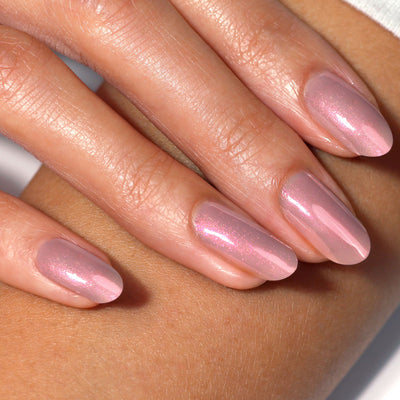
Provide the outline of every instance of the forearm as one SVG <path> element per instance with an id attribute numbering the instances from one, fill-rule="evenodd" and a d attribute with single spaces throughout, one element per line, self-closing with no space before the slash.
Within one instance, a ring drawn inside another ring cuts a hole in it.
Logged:
<path id="1" fill-rule="evenodd" d="M 327 263 L 319 265 L 301 264 L 293 277 L 285 281 L 267 284 L 256 290 L 243 292 L 227 289 L 162 257 L 136 241 L 87 200 L 46 170 L 42 170 L 25 193 L 24 199 L 60 221 L 101 248 L 110 255 L 125 280 L 125 291 L 121 299 L 111 306 L 87 311 L 66 308 L 2 286 L 0 344 L 1 370 L 0 394 L 2 398 L 169 399 L 323 399 L 352 364 L 398 303 L 400 247 L 398 231 L 400 213 L 398 205 L 400 176 L 393 166 L 400 159 L 397 141 L 400 122 L 400 101 L 392 77 L 399 77 L 398 63 L 399 49 L 398 42 L 347 7 L 332 1 L 321 2 L 326 19 L 322 18 L 315 1 L 291 1 L 301 15 L 324 34 L 354 66 L 375 92 L 393 128 L 396 142 L 392 153 L 383 159 L 346 161 L 326 155 L 320 156 L 324 164 L 340 183 L 371 234 L 373 250 L 367 262 L 355 267 L 345 267 Z M 366 37 L 355 35 L 351 30 L 367 31 L 371 33 Z M 105 88 L 102 95 L 112 101 Z M 370 30 L 378 29 L 376 36 Z"/>

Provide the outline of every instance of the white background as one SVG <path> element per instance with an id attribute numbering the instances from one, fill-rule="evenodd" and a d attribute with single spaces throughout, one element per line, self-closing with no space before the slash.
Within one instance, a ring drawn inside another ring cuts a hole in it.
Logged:
<path id="1" fill-rule="evenodd" d="M 400 307 L 392 317 L 358 362 L 338 387 L 328 400 L 400 400 Z M 40 165 L 38 161 L 19 147 L 0 135 L 0 189 L 14 195 L 18 196 L 36 172 Z M 89 69 L 67 59 L 69 65 L 92 90 L 96 90 L 101 83 L 101 79 Z"/>

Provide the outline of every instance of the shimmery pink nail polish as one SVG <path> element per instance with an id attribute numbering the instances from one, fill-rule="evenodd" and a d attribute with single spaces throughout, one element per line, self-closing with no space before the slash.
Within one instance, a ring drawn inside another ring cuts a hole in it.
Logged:
<path id="1" fill-rule="evenodd" d="M 331 73 L 325 72 L 313 76 L 308 82 L 305 87 L 304 94 L 306 104 L 314 119 L 325 128 L 351 151 L 359 155 L 375 157 L 385 154 L 391 149 L 393 142 L 393 137 L 389 126 L 379 111 L 359 93 L 343 80 Z"/>
<path id="2" fill-rule="evenodd" d="M 301 172 L 290 177 L 284 186 L 281 195 L 281 204 L 284 214 L 289 222 L 317 249 L 328 258 L 337 263 L 347 265 L 359 263 L 368 256 L 370 249 L 370 240 L 367 232 L 363 226 L 337 197 L 311 174 L 305 172 Z"/>
<path id="3" fill-rule="evenodd" d="M 286 278 L 297 269 L 297 259 L 293 251 L 287 246 L 273 237 L 260 226 L 222 205 L 214 202 L 203 202 L 196 210 L 193 217 L 194 230 L 203 243 L 236 265 L 266 280 L 278 280 Z"/>
<path id="4" fill-rule="evenodd" d="M 62 239 L 53 239 L 42 244 L 38 251 L 36 263 L 38 270 L 47 278 L 72 291 L 97 303 L 108 303 L 118 298 L 122 291 L 123 283 L 119 274 L 107 263 L 80 247 L 72 243 Z"/>

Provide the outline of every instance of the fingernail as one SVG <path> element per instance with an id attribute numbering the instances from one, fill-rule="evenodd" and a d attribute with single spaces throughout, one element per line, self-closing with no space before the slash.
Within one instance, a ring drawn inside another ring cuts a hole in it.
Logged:
<path id="1" fill-rule="evenodd" d="M 281 198 L 281 205 L 286 218 L 313 246 L 329 259 L 339 264 L 349 265 L 361 262 L 368 256 L 370 249 L 370 241 L 367 231 L 359 221 L 335 195 L 312 175 L 305 172 L 301 172 L 290 177 L 282 189 Z"/>
<path id="2" fill-rule="evenodd" d="M 122 291 L 123 287 L 123 283 L 119 274 L 108 264 L 91 253 L 72 243 L 62 239 L 53 239 L 42 244 L 38 251 L 37 258 L 37 268 L 43 275 L 52 281 L 96 303 L 108 303 L 118 298 Z"/>
<path id="3" fill-rule="evenodd" d="M 359 155 L 375 157 L 385 154 L 391 149 L 393 142 L 393 137 L 389 126 L 377 108 L 368 101 L 346 82 L 332 73 L 325 72 L 313 76 L 306 84 L 304 94 L 306 104 L 314 119 L 328 130 L 331 134 L 351 151 Z"/>
<path id="4" fill-rule="evenodd" d="M 276 239 L 260 226 L 235 212 L 223 205 L 213 202 L 203 202 L 195 211 L 193 218 L 194 229 L 199 239 L 207 246 L 237 266 L 266 280 L 280 280 L 289 276 L 297 269 L 297 259 L 292 249 Z"/>

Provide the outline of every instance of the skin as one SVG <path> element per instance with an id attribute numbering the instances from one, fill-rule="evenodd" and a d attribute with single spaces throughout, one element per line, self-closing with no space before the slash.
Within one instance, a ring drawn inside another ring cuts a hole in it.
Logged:
<path id="1" fill-rule="evenodd" d="M 296 270 L 298 259 L 307 262 L 322 262 L 329 259 L 341 264 L 356 264 L 365 259 L 369 251 L 369 235 L 350 212 L 342 208 L 341 203 L 321 194 L 324 190 L 315 183 L 312 189 L 300 189 L 305 198 L 299 199 L 296 194 L 296 176 L 311 173 L 351 209 L 351 202 L 302 139 L 328 152 L 346 157 L 362 154 L 378 157 L 389 150 L 393 142 L 390 130 L 376 108 L 374 96 L 349 64 L 319 35 L 276 0 L 248 0 L 244 2 L 229 0 L 61 0 L 0 0 L 0 130 L 27 149 L 101 208 L 133 236 L 165 256 L 226 286 L 237 289 L 255 288 L 268 280 L 284 279 Z M 42 253 L 44 243 L 59 235 L 73 243 L 80 241 L 72 233 L 14 199 L 0 193 L 0 210 L 4 236 L 0 244 L 0 281 L 70 306 L 85 307 L 116 298 L 121 290 L 119 277 L 98 279 L 102 273 L 80 269 L 93 278 L 94 290 L 86 289 L 86 295 L 75 286 L 77 273 L 51 272 L 48 245 Z M 55 49 L 91 66 L 122 92 L 168 137 L 202 170 L 202 178 L 175 160 L 143 136 L 86 87 L 49 48 Z M 100 282 L 107 282 L 113 297 L 93 298 L 93 291 L 102 290 Z M 209 221 L 211 202 L 221 211 Z M 80 245 L 90 252 L 91 246 L 83 240 Z M 285 244 L 271 237 L 264 228 Z M 318 207 L 309 198 L 317 199 Z M 97 252 L 106 262 L 105 254 Z"/>
<path id="2" fill-rule="evenodd" d="M 88 200 L 47 170 L 43 168 L 23 196 L 24 200 L 56 219 L 104 251 L 123 276 L 126 286 L 121 299 L 110 305 L 91 310 L 77 310 L 61 306 L 5 286 L 1 286 L 0 367 L 0 397 L 7 399 L 184 399 L 267 399 L 322 400 L 327 396 L 361 353 L 400 301 L 399 284 L 400 239 L 398 233 L 400 214 L 398 203 L 400 192 L 399 154 L 400 102 L 398 95 L 400 45 L 398 40 L 346 5 L 333 0 L 321 2 L 292 0 L 284 2 L 330 41 L 355 68 L 372 89 L 393 129 L 396 142 L 391 153 L 380 160 L 344 160 L 318 153 L 321 162 L 339 182 L 371 235 L 373 250 L 367 261 L 357 267 L 344 267 L 331 264 L 300 264 L 298 271 L 289 280 L 267 284 L 255 290 L 241 292 L 225 288 L 157 254 L 134 239 Z M 104 85 L 100 95 L 124 115 L 135 120 L 139 126 L 150 126 L 112 89 Z"/>

